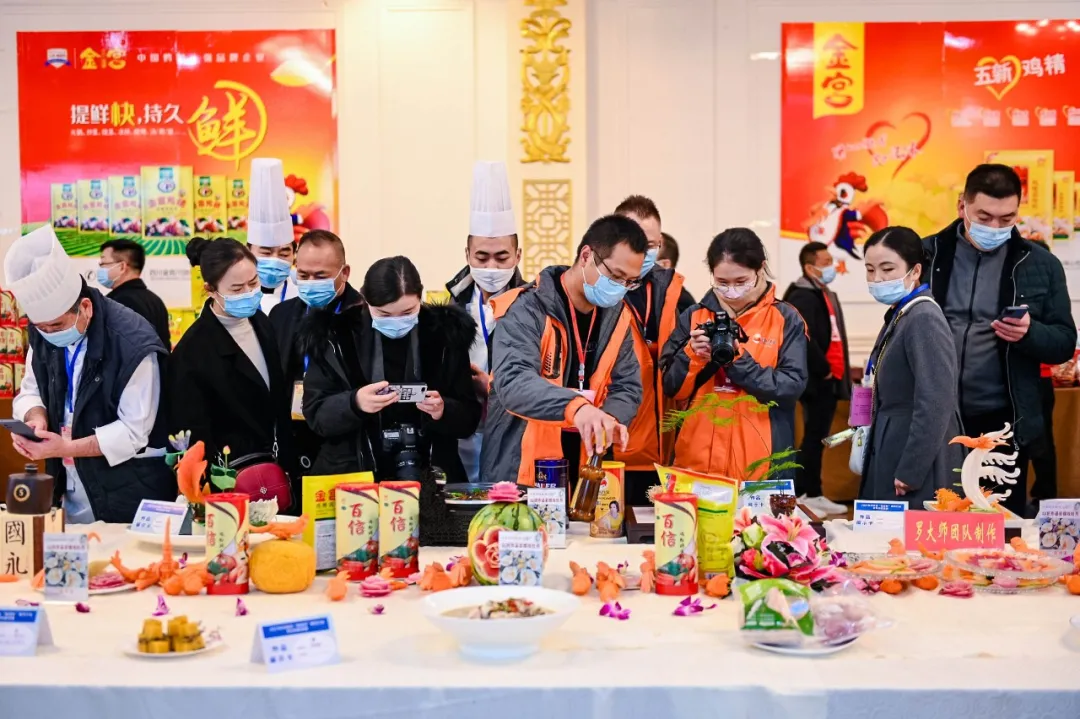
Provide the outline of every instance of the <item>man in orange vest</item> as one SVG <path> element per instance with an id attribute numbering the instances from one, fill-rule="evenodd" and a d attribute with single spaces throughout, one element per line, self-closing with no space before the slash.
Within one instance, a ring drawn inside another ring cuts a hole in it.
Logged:
<path id="1" fill-rule="evenodd" d="M 642 401 L 637 414 L 629 427 L 629 442 L 625 451 L 616 451 L 615 459 L 626 464 L 625 484 L 626 502 L 632 506 L 648 506 L 647 489 L 659 482 L 653 465 L 670 460 L 671 436 L 662 434 L 660 430 L 664 414 L 668 408 L 662 390 L 662 380 L 656 357 L 670 336 L 680 313 L 693 305 L 693 299 L 683 290 L 684 276 L 656 265 L 664 241 L 658 209 L 652 199 L 639 195 L 630 195 L 619 204 L 614 212 L 637 222 L 647 236 L 648 248 L 643 265 L 640 286 L 626 293 L 625 303 L 635 318 L 634 349 L 640 366 L 643 389 Z"/>
<path id="2" fill-rule="evenodd" d="M 591 455 L 604 454 L 614 444 L 625 448 L 628 438 L 627 427 L 637 412 L 642 396 L 640 369 L 634 352 L 633 316 L 622 302 L 627 290 L 638 285 L 648 241 L 639 224 L 625 217 L 614 215 L 601 218 L 591 225 L 578 248 L 576 263 L 571 267 L 555 266 L 544 269 L 532 285 L 508 291 L 490 300 L 498 322 L 492 337 L 492 382 L 483 434 L 480 476 L 491 482 L 511 480 L 526 486 L 535 486 L 535 460 L 567 458 L 573 483 L 579 466 Z"/>

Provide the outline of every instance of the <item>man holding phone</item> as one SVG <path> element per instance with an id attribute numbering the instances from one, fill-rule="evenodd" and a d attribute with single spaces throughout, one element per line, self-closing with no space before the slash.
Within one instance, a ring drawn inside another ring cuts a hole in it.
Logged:
<path id="1" fill-rule="evenodd" d="M 1040 363 L 1059 364 L 1071 358 L 1075 345 L 1076 331 L 1062 264 L 1049 252 L 1024 239 L 1017 228 L 1023 185 L 1013 168 L 999 164 L 978 165 L 968 176 L 958 207 L 959 219 L 924 242 L 929 256 L 923 281 L 930 284 L 935 300 L 941 305 L 953 332 L 960 369 L 959 407 L 965 433 L 972 436 L 1002 429 L 1007 422 L 1013 426 L 1015 445 L 1001 450 L 1020 453 L 1014 466 L 1026 469 L 1028 447 L 1042 435 L 1043 421 L 1039 393 Z M 1026 507 L 1026 487 L 1019 481 L 1004 503 L 1006 507 L 1022 517 Z"/>
<path id="2" fill-rule="evenodd" d="M 142 316 L 86 286 L 48 225 L 16 240 L 4 260 L 6 283 L 31 322 L 25 377 L 13 404 L 13 414 L 32 428 L 40 441 L 13 436 L 14 449 L 33 462 L 45 461 L 46 472 L 57 479 L 56 500 L 62 499 L 68 523 L 131 522 L 142 499 L 171 500 L 176 497 L 176 483 L 163 458 L 166 439 L 163 422 L 159 422 L 161 372 L 168 355 L 160 337 Z"/>

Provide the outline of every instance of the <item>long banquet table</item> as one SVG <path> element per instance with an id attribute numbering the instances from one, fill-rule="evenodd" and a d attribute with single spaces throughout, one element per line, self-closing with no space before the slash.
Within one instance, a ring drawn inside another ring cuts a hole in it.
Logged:
<path id="1" fill-rule="evenodd" d="M 324 596 L 325 576 L 303 595 L 246 595 L 247 617 L 234 617 L 234 597 L 169 597 L 171 611 L 220 629 L 226 648 L 201 656 L 160 661 L 130 658 L 121 653 L 121 644 L 132 642 L 156 604 L 157 589 L 91 598 L 91 614 L 79 614 L 71 605 L 48 605 L 47 613 L 57 646 L 31 658 L 0 658 L 0 718 L 189 719 L 198 716 L 226 719 L 301 717 L 308 719 L 486 718 L 539 719 L 593 717 L 600 719 L 702 717 L 911 719 L 915 717 L 1062 718 L 1080 716 L 1080 630 L 1069 630 L 1070 615 L 1080 615 L 1080 599 L 1057 588 L 1033 595 L 950 598 L 913 589 L 898 597 L 878 595 L 871 600 L 878 611 L 896 622 L 891 628 L 864 636 L 851 648 L 833 656 L 809 659 L 777 656 L 744 646 L 737 632 L 737 605 L 730 597 L 703 615 L 672 617 L 677 599 L 627 592 L 622 601 L 633 613 L 625 623 L 597 616 L 601 601 L 593 594 L 538 654 L 522 662 L 497 666 L 467 663 L 457 655 L 451 641 L 426 622 L 421 613 L 422 592 L 414 587 L 381 600 L 362 599 L 353 592 L 344 602 L 332 603 Z M 248 660 L 257 622 L 332 614 L 342 654 L 341 665 L 273 675 Z M 592 568 L 598 561 L 639 563 L 642 547 L 586 538 L 576 526 L 568 549 L 551 551 L 545 585 L 568 589 L 570 559 Z M 97 524 L 83 529 L 100 533 L 102 544 L 91 543 L 92 560 L 122 549 L 128 567 L 155 560 L 154 548 L 130 543 L 122 526 Z M 859 551 L 883 546 L 888 538 L 854 534 L 836 524 L 834 546 Z M 24 583 L 0 586 L 0 606 L 39 597 Z M 422 549 L 421 562 L 444 561 L 461 550 Z M 368 612 L 379 601 L 387 608 L 381 617 Z"/>

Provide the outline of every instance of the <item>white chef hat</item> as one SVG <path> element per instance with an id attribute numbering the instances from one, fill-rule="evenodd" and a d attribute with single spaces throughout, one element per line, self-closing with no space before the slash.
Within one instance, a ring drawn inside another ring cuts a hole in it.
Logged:
<path id="1" fill-rule="evenodd" d="M 512 209 L 510 188 L 505 162 L 478 161 L 474 164 L 469 229 L 470 236 L 485 237 L 499 237 L 513 235 L 517 232 L 514 214 Z"/>
<path id="2" fill-rule="evenodd" d="M 80 274 L 60 244 L 51 225 L 45 225 L 16 240 L 8 251 L 4 261 L 6 286 L 15 296 L 30 322 L 37 324 L 51 322 L 68 312 L 78 299 L 83 283 Z"/>
<path id="3" fill-rule="evenodd" d="M 251 161 L 251 177 L 249 193 L 248 222 L 247 240 L 249 244 L 262 247 L 281 247 L 291 244 L 294 240 L 292 222 L 281 160 L 269 158 L 256 158 Z"/>

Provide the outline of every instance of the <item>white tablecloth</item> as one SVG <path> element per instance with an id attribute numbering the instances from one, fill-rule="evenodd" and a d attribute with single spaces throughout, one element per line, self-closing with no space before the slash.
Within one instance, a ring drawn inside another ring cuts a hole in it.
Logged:
<path id="1" fill-rule="evenodd" d="M 600 600 L 592 595 L 538 656 L 503 666 L 469 664 L 457 656 L 453 644 L 424 620 L 420 611 L 421 592 L 415 587 L 379 601 L 352 595 L 334 604 L 323 595 L 326 579 L 321 578 L 303 595 L 247 595 L 248 617 L 235 617 L 233 597 L 168 597 L 172 612 L 219 628 L 228 647 L 203 656 L 160 662 L 123 656 L 120 645 L 132 642 L 156 604 L 157 589 L 93 598 L 89 615 L 62 604 L 46 608 L 57 646 L 31 658 L 0 658 L 0 719 L 145 719 L 251 719 L 295 717 L 306 719 L 485 719 L 505 716 L 513 719 L 754 717 L 913 719 L 919 717 L 1080 718 L 1080 632 L 1069 632 L 1069 615 L 1080 614 L 1080 600 L 1058 588 L 1035 595 L 959 599 L 913 590 L 899 597 L 879 595 L 872 599 L 877 609 L 895 621 L 893 628 L 867 635 L 842 654 L 813 659 L 774 656 L 742 645 L 737 630 L 737 605 L 730 597 L 716 609 L 687 619 L 670 615 L 677 599 L 626 592 L 622 603 L 634 612 L 626 623 L 599 617 Z M 256 622 L 321 614 L 333 615 L 343 656 L 341 665 L 274 675 L 248 661 Z M 592 567 L 598 561 L 639 563 L 642 547 L 574 537 L 567 550 L 552 550 L 545 585 L 568 587 L 568 560 Z M 129 544 L 121 526 L 92 525 L 105 541 L 91 545 L 94 559 L 121 548 L 130 566 L 154 560 L 154 551 Z M 0 605 L 41 597 L 22 584 L 0 586 Z M 458 550 L 423 549 L 420 562 L 444 561 Z M 851 534 L 840 527 L 834 544 L 841 549 Z M 378 601 L 387 607 L 383 617 L 367 612 Z"/>

